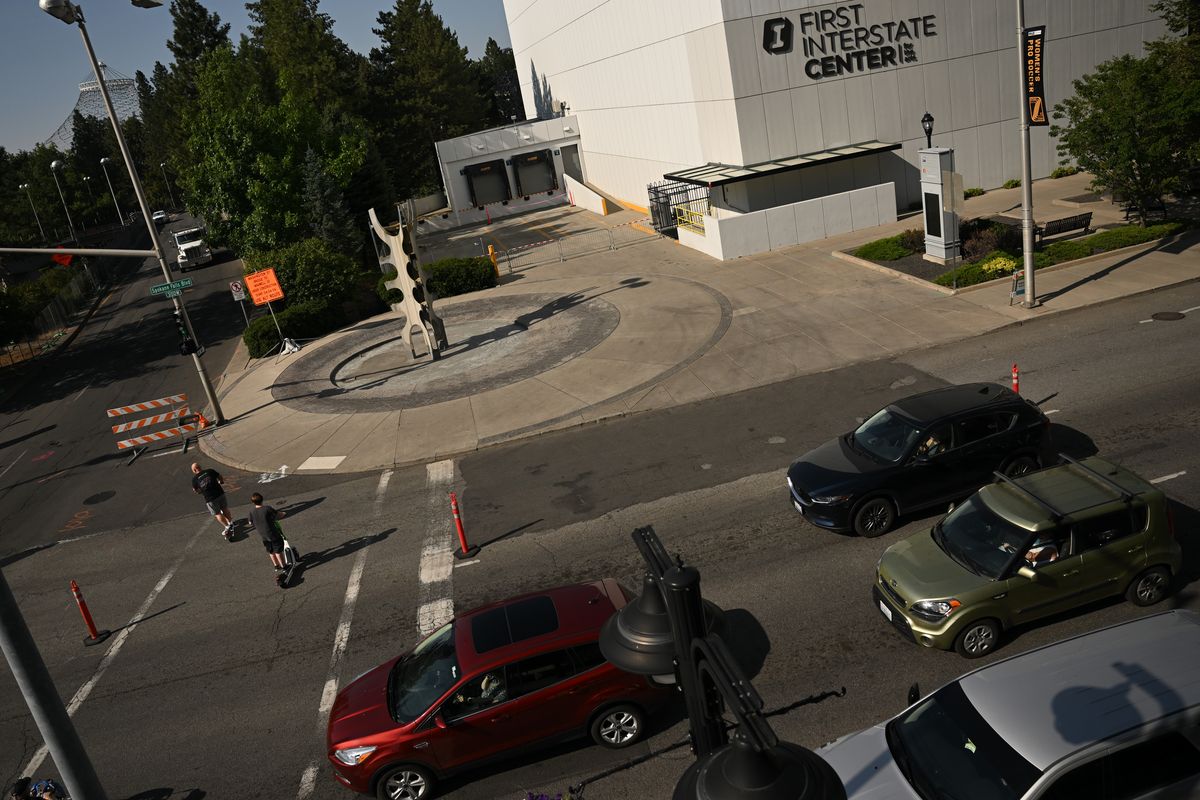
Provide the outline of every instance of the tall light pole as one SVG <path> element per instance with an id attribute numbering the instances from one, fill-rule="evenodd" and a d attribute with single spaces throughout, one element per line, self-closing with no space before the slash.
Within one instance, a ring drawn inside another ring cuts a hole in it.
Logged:
<path id="1" fill-rule="evenodd" d="M 39 6 L 46 12 L 67 24 L 77 24 L 100 90 L 145 223 L 164 279 L 169 284 L 172 280 L 166 257 L 148 206 L 143 188 L 127 144 L 100 67 L 87 32 L 82 9 L 68 0 L 39 0 Z M 214 422 L 219 425 L 225 422 L 219 402 L 197 349 L 191 355 L 207 399 L 213 410 Z M 193 342 L 198 342 L 181 296 L 171 298 L 177 315 L 182 317 Z M 150 8 L 161 5 L 160 0 L 130 0 L 136 7 Z"/>
<path id="2" fill-rule="evenodd" d="M 30 184 L 26 183 L 22 183 L 19 187 L 27 192 L 28 198 L 39 229 L 40 234 L 43 242 L 47 240 L 35 206 L 30 189 Z"/>
<path id="3" fill-rule="evenodd" d="M 98 219 L 95 213 L 95 204 L 96 202 L 94 193 L 90 185 L 91 177 L 85 174 L 82 179 L 88 191 L 91 202 L 93 214 L 93 224 L 98 224 Z"/>
<path id="4" fill-rule="evenodd" d="M 50 164 L 53 177 L 61 199 L 68 223 L 69 230 L 72 240 L 78 242 L 78 240 L 64 195 L 58 179 L 58 173 L 63 167 L 63 162 L 60 160 L 55 160 Z"/>
<path id="5" fill-rule="evenodd" d="M 1022 225 L 1024 284 L 1024 308 L 1033 308 L 1037 306 L 1034 278 L 1034 232 L 1030 141 L 1025 92 L 1017 92 L 1020 104 L 1019 121 L 1022 174 Z M 1025 20 L 1023 0 L 1016 0 L 1018 45 L 1017 52 L 1020 70 L 1019 87 L 1025 83 Z"/>
<path id="6" fill-rule="evenodd" d="M 166 166 L 165 162 L 161 162 L 160 165 L 168 191 L 171 202 L 172 211 L 174 211 L 177 207 L 171 186 L 170 181 L 165 168 Z"/>
<path id="7" fill-rule="evenodd" d="M 114 206 L 118 215 L 119 222 L 124 227 L 125 221 L 119 205 L 119 203 L 107 171 L 107 165 L 112 162 L 111 158 L 103 157 L 100 161 L 106 180 L 114 201 Z"/>

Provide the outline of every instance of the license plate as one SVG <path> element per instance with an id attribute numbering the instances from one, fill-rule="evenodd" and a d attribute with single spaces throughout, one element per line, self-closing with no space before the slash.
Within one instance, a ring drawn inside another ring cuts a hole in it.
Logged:
<path id="1" fill-rule="evenodd" d="M 879 604 L 880 609 L 884 616 L 890 621 L 892 620 L 893 616 L 892 610 L 882 601 L 880 601 Z"/>
<path id="2" fill-rule="evenodd" d="M 796 510 L 803 515 L 805 512 L 804 506 L 797 500 L 793 499 L 793 503 Z"/>

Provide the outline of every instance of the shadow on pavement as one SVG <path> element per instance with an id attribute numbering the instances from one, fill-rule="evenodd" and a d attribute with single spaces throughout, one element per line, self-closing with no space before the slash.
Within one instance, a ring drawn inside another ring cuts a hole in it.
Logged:
<path id="1" fill-rule="evenodd" d="M 19 552 L 0 558 L 0 568 L 4 568 L 23 559 L 33 555 L 41 551 L 55 546 L 56 542 L 50 542 L 27 548 Z"/>
<path id="2" fill-rule="evenodd" d="M 1065 425 L 1051 423 L 1051 439 L 1056 452 L 1065 453 L 1075 458 L 1082 458 L 1096 455 L 1099 451 L 1093 440 L 1087 434 Z"/>
<path id="3" fill-rule="evenodd" d="M 131 627 L 136 624 L 140 624 L 158 616 L 165 614 L 186 604 L 185 600 L 151 614 L 147 615 L 118 627 L 110 631 L 114 634 L 124 629 Z"/>
<path id="4" fill-rule="evenodd" d="M 363 548 L 384 540 L 398 529 L 393 527 L 372 535 L 358 537 L 320 551 L 303 554 L 290 582 L 288 587 L 293 587 L 303 583 L 304 574 L 311 569 L 321 566 L 337 559 L 354 553 Z M 303 549 L 297 548 L 299 552 L 304 553 Z"/>
<path id="5" fill-rule="evenodd" d="M 7 440 L 0 443 L 0 449 L 6 448 L 55 429 L 57 424 L 44 427 Z"/>
<path id="6" fill-rule="evenodd" d="M 725 611 L 726 629 L 722 636 L 746 677 L 752 680 L 760 673 L 771 648 L 770 640 L 764 628 L 750 611 L 741 608 Z"/>
<path id="7" fill-rule="evenodd" d="M 163 787 L 140 792 L 125 799 L 128 800 L 169 800 L 172 798 L 178 798 L 178 800 L 201 800 L 207 796 L 207 793 L 199 789 L 182 790 L 178 793 L 172 788 Z"/>
<path id="8" fill-rule="evenodd" d="M 295 502 L 279 508 L 279 512 L 289 517 L 297 515 L 323 502 L 326 498 L 323 496 L 317 498 Z"/>

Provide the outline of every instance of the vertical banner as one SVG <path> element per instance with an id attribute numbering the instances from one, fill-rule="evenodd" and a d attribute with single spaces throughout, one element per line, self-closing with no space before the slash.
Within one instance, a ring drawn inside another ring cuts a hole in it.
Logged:
<path id="1" fill-rule="evenodd" d="M 1024 90 L 1026 98 L 1026 120 L 1030 126 L 1045 126 L 1049 124 L 1043 85 L 1043 67 L 1044 25 L 1024 30 Z"/>

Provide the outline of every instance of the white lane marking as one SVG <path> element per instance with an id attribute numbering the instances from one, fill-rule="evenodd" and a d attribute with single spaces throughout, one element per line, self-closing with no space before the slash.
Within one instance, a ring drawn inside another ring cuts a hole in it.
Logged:
<path id="1" fill-rule="evenodd" d="M 171 455 L 176 455 L 184 452 L 182 448 L 164 450 L 147 456 L 147 458 L 156 458 Z"/>
<path id="2" fill-rule="evenodd" d="M 317 764 L 314 760 L 306 769 L 302 776 L 298 798 L 306 798 L 311 795 L 315 788 L 315 784 L 319 769 Z"/>
<path id="3" fill-rule="evenodd" d="M 1190 308 L 1182 310 L 1180 313 L 1182 313 L 1186 314 L 1191 312 L 1194 311 L 1200 310 L 1200 306 L 1195 306 Z"/>
<path id="4" fill-rule="evenodd" d="M 1188 474 L 1186 470 L 1173 473 L 1151 480 L 1150 483 L 1155 484 L 1171 480 L 1175 478 Z"/>
<path id="5" fill-rule="evenodd" d="M 300 470 L 332 470 L 337 468 L 346 457 L 347 456 L 311 456 L 302 463 L 297 469 Z"/>
<path id="6" fill-rule="evenodd" d="M 1044 412 L 1043 411 L 1044 414 L 1049 415 L 1053 414 L 1060 413 L 1061 409 L 1051 409 Z"/>
<path id="7" fill-rule="evenodd" d="M 24 457 L 29 451 L 26 449 L 7 467 L 2 471 L 0 471 L 0 479 L 14 466 L 21 461 Z"/>
<path id="8" fill-rule="evenodd" d="M 126 626 L 118 632 L 91 678 L 79 688 L 66 708 L 68 716 L 72 717 L 90 694 L 132 633 L 179 568 L 195 543 L 208 528 L 208 520 L 193 536 L 176 560 L 155 586 Z M 47 745 L 43 744 L 36 752 L 21 774 L 34 775 L 48 754 Z"/>
<path id="9" fill-rule="evenodd" d="M 84 387 L 79 392 L 70 402 L 73 403 L 77 401 L 87 390 L 90 386 L 90 382 Z"/>
<path id="10" fill-rule="evenodd" d="M 1140 324 L 1152 323 L 1156 321 L 1153 319 L 1144 319 L 1139 321 L 1139 325 Z"/>
<path id="11" fill-rule="evenodd" d="M 418 574 L 420 578 L 417 617 L 418 630 L 423 636 L 432 633 L 452 618 L 454 611 L 452 598 L 453 542 L 450 525 L 444 522 L 449 513 L 446 492 L 454 477 L 454 463 L 452 459 L 427 464 L 427 517 L 429 529 L 423 544 Z"/>
<path id="12" fill-rule="evenodd" d="M 380 474 L 379 481 L 377 485 L 374 508 L 376 517 L 381 516 L 383 503 L 385 496 L 387 487 L 393 474 L 393 470 L 386 470 Z"/>
<path id="13" fill-rule="evenodd" d="M 481 563 L 481 559 L 473 559 L 466 561 L 458 562 L 454 564 L 454 568 L 458 568 L 468 566 L 474 564 Z"/>
<path id="14" fill-rule="evenodd" d="M 278 471 L 266 473 L 260 473 L 260 478 L 258 483 L 263 484 L 272 482 L 276 480 L 282 479 L 287 477 L 288 465 L 282 465 Z"/>
<path id="15" fill-rule="evenodd" d="M 338 692 L 340 664 L 348 643 L 353 614 L 359 593 L 369 544 L 358 551 L 349 577 L 341 615 L 336 629 L 330 663 L 318 710 L 317 733 L 324 742 L 328 717 Z M 301 778 L 297 796 L 298 800 L 305 800 L 314 792 L 319 763 L 315 758 L 306 768 Z M 379 494 L 387 486 L 381 475 Z"/>

